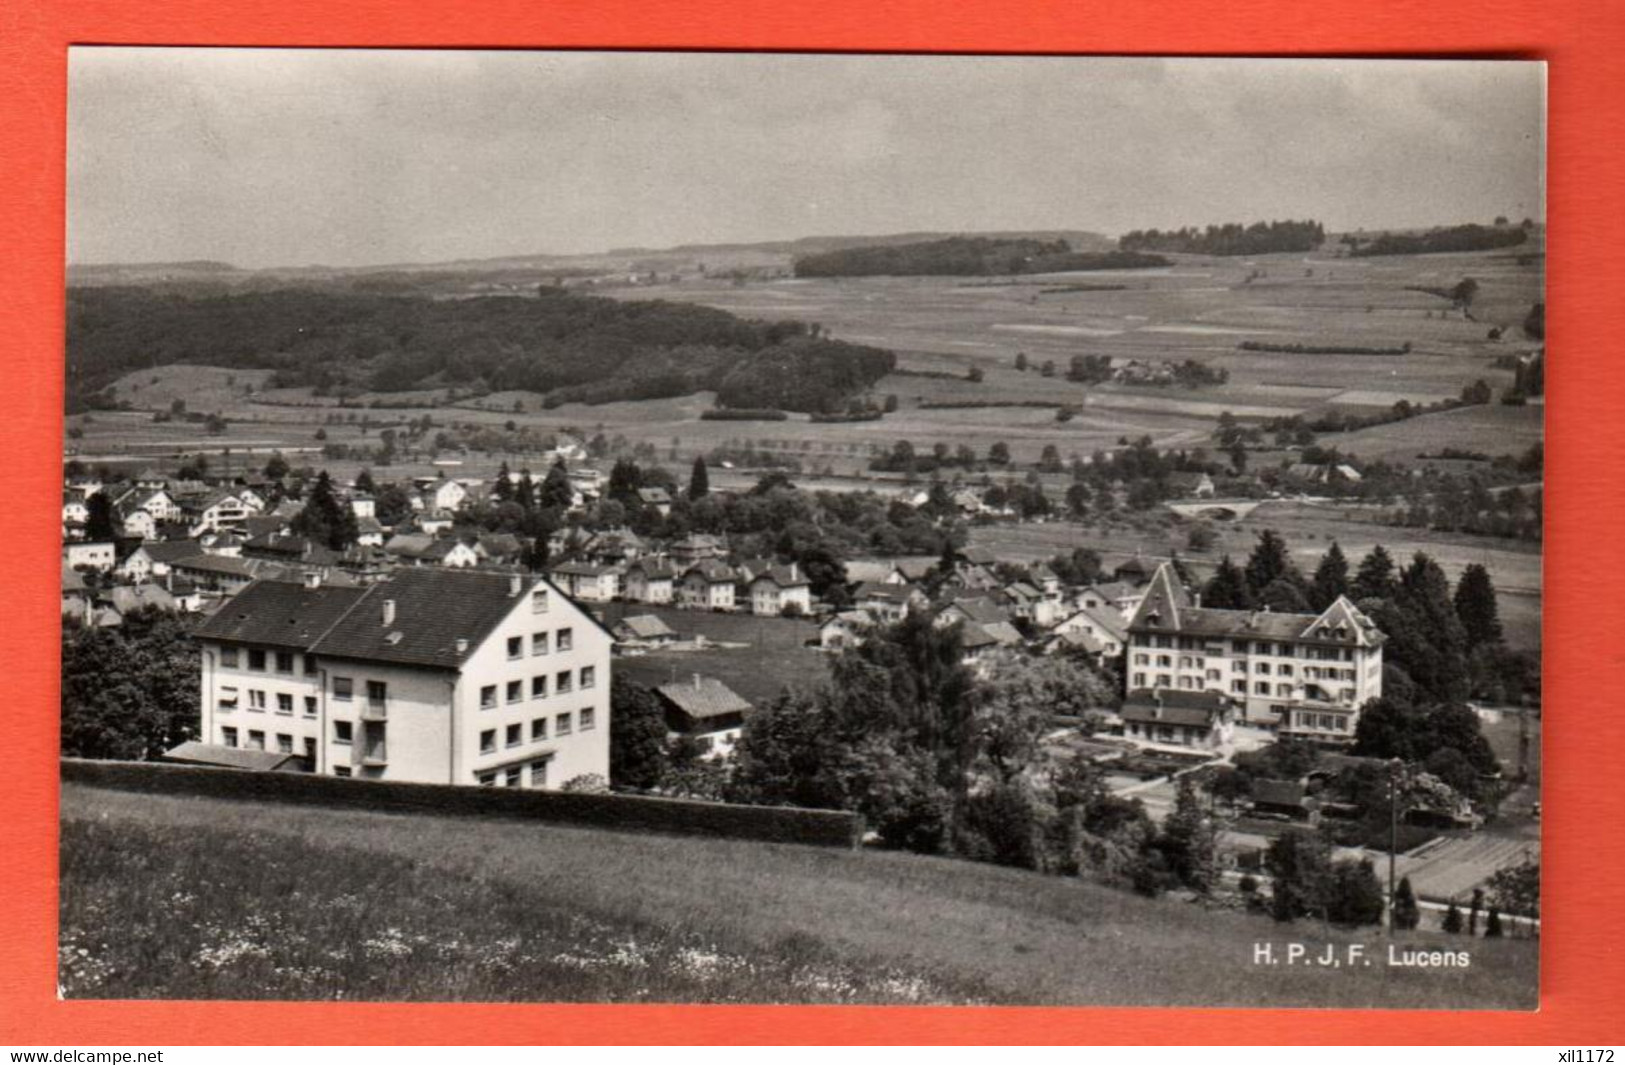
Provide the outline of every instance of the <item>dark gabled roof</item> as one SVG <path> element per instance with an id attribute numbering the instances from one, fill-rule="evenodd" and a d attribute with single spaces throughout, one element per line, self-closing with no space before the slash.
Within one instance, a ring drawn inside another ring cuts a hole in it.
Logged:
<path id="1" fill-rule="evenodd" d="M 654 615 L 636 615 L 623 618 L 615 627 L 624 630 L 634 639 L 649 639 L 670 636 L 674 637 L 678 634 L 660 618 Z"/>
<path id="2" fill-rule="evenodd" d="M 630 574 L 634 569 L 640 571 L 647 580 L 671 580 L 676 578 L 677 574 L 675 568 L 668 562 L 664 560 L 656 560 L 645 559 L 632 561 L 626 568 L 626 573 Z"/>
<path id="3" fill-rule="evenodd" d="M 735 582 L 737 576 L 733 568 L 718 559 L 707 559 L 696 563 L 688 568 L 684 573 L 685 579 L 690 576 L 697 575 L 708 584 L 731 583 Z"/>
<path id="4" fill-rule="evenodd" d="M 751 704 L 720 681 L 710 677 L 697 676 L 691 680 L 675 682 L 656 688 L 657 693 L 675 707 L 693 719 L 700 720 L 732 714 L 743 714 L 751 711 Z"/>
<path id="5" fill-rule="evenodd" d="M 259 580 L 237 593 L 197 630 L 196 637 L 297 649 L 308 649 L 364 597 L 365 592 L 360 588 L 325 585 L 310 589 L 303 584 L 272 580 Z"/>
<path id="6" fill-rule="evenodd" d="M 489 634 L 539 582 L 536 578 L 518 577 L 519 595 L 511 595 L 513 575 L 474 570 L 402 569 L 387 581 L 369 586 L 359 600 L 311 648 L 316 655 L 457 670 Z M 384 602 L 393 600 L 396 611 L 391 625 L 383 624 Z M 460 651 L 457 645 L 459 639 L 468 641 Z"/>
<path id="7" fill-rule="evenodd" d="M 1119 715 L 1126 722 L 1170 724 L 1191 727 L 1210 727 L 1229 705 L 1227 699 L 1219 693 L 1207 691 L 1187 691 L 1172 689 L 1139 689 L 1129 692 Z"/>
<path id="8" fill-rule="evenodd" d="M 976 599 L 955 599 L 943 608 L 944 612 L 955 608 L 970 622 L 988 625 L 1008 622 L 1009 616 L 1005 611 L 986 599 L 974 598 Z"/>
<path id="9" fill-rule="evenodd" d="M 303 762 L 300 755 L 289 753 L 230 747 L 191 741 L 186 741 L 165 753 L 162 760 L 215 767 L 264 771 L 278 771 Z"/>
<path id="10" fill-rule="evenodd" d="M 582 561 L 570 561 L 552 567 L 550 572 L 555 575 L 577 576 L 582 577 L 596 578 L 615 571 L 613 566 L 595 564 Z"/>
<path id="11" fill-rule="evenodd" d="M 1251 786 L 1251 798 L 1254 803 L 1282 806 L 1302 806 L 1306 796 L 1306 788 L 1300 782 L 1269 779 L 1255 779 Z"/>

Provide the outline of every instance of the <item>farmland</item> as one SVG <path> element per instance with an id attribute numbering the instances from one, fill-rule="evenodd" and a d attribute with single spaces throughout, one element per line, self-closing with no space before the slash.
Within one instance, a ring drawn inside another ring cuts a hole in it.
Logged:
<path id="1" fill-rule="evenodd" d="M 1074 880 L 941 858 L 628 834 L 521 823 L 286 807 L 129 794 L 69 785 L 62 792 L 61 985 L 68 998 L 286 998 L 362 1000 L 983 1003 L 1530 1008 L 1535 1002 L 1536 940 L 1465 941 L 1431 932 L 1406 933 L 1405 944 L 1431 949 L 1471 947 L 1470 968 L 1415 970 L 1381 965 L 1381 946 L 1360 936 L 1169 900 L 1152 900 Z M 1373 965 L 1340 969 L 1252 965 L 1252 944 L 1267 940 L 1368 945 Z"/>

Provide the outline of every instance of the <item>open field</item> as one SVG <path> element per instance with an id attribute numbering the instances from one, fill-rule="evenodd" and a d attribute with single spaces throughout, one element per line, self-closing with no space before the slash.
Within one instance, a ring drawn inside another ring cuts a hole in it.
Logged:
<path id="1" fill-rule="evenodd" d="M 891 1002 L 1533 1008 L 1539 943 L 1516 939 L 1471 942 L 1423 931 L 1405 936 L 1406 946 L 1473 950 L 1470 968 L 1390 969 L 1377 934 L 1332 932 L 1168 899 L 1155 901 L 1081 882 L 939 858 L 589 831 L 494 820 L 489 822 L 133 795 L 69 785 L 62 792 L 62 985 L 73 998 L 254 998 L 455 1000 Z M 1373 964 L 1334 969 L 1252 965 L 1253 942 L 1365 943 Z"/>

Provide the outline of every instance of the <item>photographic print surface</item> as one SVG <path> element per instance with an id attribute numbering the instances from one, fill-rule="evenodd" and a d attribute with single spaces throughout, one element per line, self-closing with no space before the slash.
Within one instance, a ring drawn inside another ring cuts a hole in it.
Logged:
<path id="1" fill-rule="evenodd" d="M 66 998 L 1327 1007 L 1530 1009 L 1538 1002 L 1545 65 L 1529 62 L 79 48 L 70 53 L 59 987 Z"/>

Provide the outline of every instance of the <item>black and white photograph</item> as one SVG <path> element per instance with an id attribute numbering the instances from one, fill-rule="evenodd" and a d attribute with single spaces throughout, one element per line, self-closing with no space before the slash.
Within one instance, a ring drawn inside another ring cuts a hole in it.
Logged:
<path id="1" fill-rule="evenodd" d="M 1539 996 L 1546 67 L 1539 61 L 137 47 L 71 49 L 68 54 L 58 995 L 72 999 L 1323 1008 L 1534 1010 Z"/>

